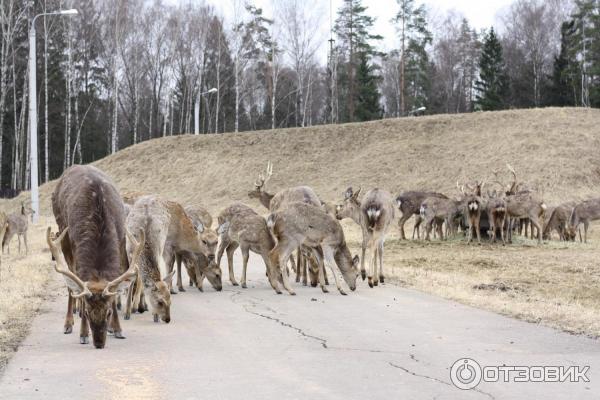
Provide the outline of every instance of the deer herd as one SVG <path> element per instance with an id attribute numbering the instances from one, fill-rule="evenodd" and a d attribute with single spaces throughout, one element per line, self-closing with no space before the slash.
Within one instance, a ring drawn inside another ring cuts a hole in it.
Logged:
<path id="1" fill-rule="evenodd" d="M 560 240 L 574 240 L 579 226 L 583 223 L 585 242 L 590 221 L 600 218 L 600 199 L 548 207 L 541 192 L 526 187 L 518 182 L 515 170 L 508 165 L 513 181 L 507 184 L 500 182 L 497 172 L 488 180 L 456 185 L 458 190 L 454 197 L 430 191 L 405 191 L 394 198 L 390 192 L 376 188 L 366 191 L 349 187 L 338 203 L 326 203 L 308 186 L 291 187 L 271 194 L 264 189 L 274 171 L 269 161 L 265 172 L 260 174 L 248 196 L 259 201 L 269 214 L 266 218 L 243 202 L 233 202 L 218 214 L 215 229 L 211 214 L 202 207 L 182 204 L 156 196 L 138 193 L 121 196 L 110 177 L 93 166 L 72 166 L 63 173 L 52 195 L 52 208 L 59 230 L 55 234 L 48 228 L 46 238 L 57 272 L 64 277 L 68 290 L 68 301 L 63 333 L 72 333 L 75 313 L 81 317 L 80 344 L 89 343 L 89 330 L 96 348 L 104 348 L 108 332 L 116 338 L 124 338 L 117 311 L 122 310 L 124 319 L 149 310 L 155 322 L 170 323 L 174 274 L 178 292 L 186 292 L 182 280 L 182 264 L 186 269 L 190 285 L 202 291 L 205 278 L 215 290 L 222 291 L 221 260 L 224 252 L 227 258 L 229 283 L 238 286 L 233 267 L 234 252 L 240 247 L 243 264 L 240 282 L 243 289 L 247 287 L 247 266 L 251 251 L 262 258 L 269 284 L 276 293 L 295 294 L 289 271 L 295 271 L 295 281 L 326 291 L 331 278 L 342 295 L 347 294 L 345 286 L 354 292 L 359 275 L 372 287 L 385 282 L 384 243 L 398 210 L 400 238 L 405 239 L 404 224 L 415 215 L 412 238 L 430 240 L 436 236 L 441 240 L 457 236 L 461 230 L 469 244 L 476 239 L 480 245 L 483 236 L 494 242 L 510 243 L 514 232 L 534 235 L 540 243 L 556 231 Z M 23 203 L 19 212 L 9 215 L 0 212 L 0 235 L 4 230 L 3 251 L 14 236 L 23 237 L 26 253 L 28 218 L 32 211 Z M 361 256 L 351 254 L 340 221 L 347 218 L 355 222 L 362 231 Z"/>

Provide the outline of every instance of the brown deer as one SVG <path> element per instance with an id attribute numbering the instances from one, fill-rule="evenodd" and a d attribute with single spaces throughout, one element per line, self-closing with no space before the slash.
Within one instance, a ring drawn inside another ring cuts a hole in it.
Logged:
<path id="1" fill-rule="evenodd" d="M 476 181 L 474 186 L 469 184 L 460 186 L 457 181 L 457 185 L 463 195 L 464 213 L 466 215 L 468 224 L 468 238 L 467 243 L 470 243 L 473 239 L 474 234 L 477 234 L 477 239 L 479 246 L 481 243 L 481 224 L 482 214 L 485 210 L 485 204 L 482 197 L 482 190 L 485 185 L 486 181 Z M 465 187 L 471 191 L 468 193 L 464 190 Z"/>
<path id="2" fill-rule="evenodd" d="M 246 273 L 250 250 L 263 258 L 270 284 L 277 293 L 281 293 L 275 280 L 279 278 L 281 274 L 269 260 L 269 254 L 275 245 L 264 218 L 257 214 L 254 210 L 242 203 L 237 202 L 219 212 L 218 218 L 220 241 L 217 257 L 217 262 L 219 266 L 224 250 L 227 255 L 229 279 L 233 286 L 238 285 L 234 275 L 233 264 L 233 256 L 236 249 L 240 247 L 242 252 L 243 268 L 241 280 L 242 289 L 247 287 Z"/>
<path id="3" fill-rule="evenodd" d="M 383 257 L 385 237 L 390 225 L 394 218 L 394 206 L 392 197 L 389 192 L 376 188 L 369 191 L 359 200 L 360 189 L 356 192 L 350 187 L 344 192 L 344 203 L 337 208 L 336 215 L 338 219 L 350 218 L 360 226 L 362 231 L 361 260 L 361 274 L 364 281 L 366 274 L 364 263 L 366 248 L 369 247 L 370 251 L 370 267 L 368 281 L 370 287 L 378 286 L 377 273 L 377 256 L 379 259 L 379 282 L 384 283 L 385 276 L 383 265 Z"/>
<path id="4" fill-rule="evenodd" d="M 115 186 L 108 176 L 95 167 L 75 165 L 67 169 L 59 180 L 52 195 L 52 208 L 60 233 L 55 240 L 49 227 L 47 233 L 47 243 L 56 262 L 55 269 L 64 276 L 70 291 L 64 333 L 71 333 L 73 324 L 72 307 L 75 299 L 82 299 L 81 314 L 80 344 L 89 344 L 89 329 L 91 328 L 94 346 L 102 349 L 105 345 L 109 319 L 115 338 L 123 338 L 114 299 L 120 287 L 137 274 L 137 262 L 145 241 L 144 232 L 140 233 L 139 241 L 125 229 L 123 203 Z M 134 250 L 131 260 L 127 258 L 125 233 Z"/>
<path id="5" fill-rule="evenodd" d="M 263 206 L 272 212 L 279 210 L 291 203 L 296 202 L 302 202 L 325 208 L 325 207 L 313 189 L 307 186 L 300 186 L 284 189 L 274 194 L 270 194 L 264 190 L 265 185 L 270 179 L 273 174 L 273 165 L 269 160 L 265 173 L 260 173 L 252 191 L 248 192 L 248 197 L 258 199 Z M 307 285 L 307 272 L 306 263 L 302 256 L 303 252 L 299 248 L 297 251 L 297 263 L 291 257 L 289 261 L 292 267 L 296 272 L 296 282 L 302 281 L 303 285 Z"/>
<path id="6" fill-rule="evenodd" d="M 160 201 L 154 196 L 142 196 L 133 205 L 126 220 L 127 229 L 134 232 L 143 231 L 145 236 L 145 244 L 140 254 L 138 263 L 139 267 L 137 283 L 133 292 L 133 285 L 129 288 L 124 319 L 130 319 L 132 309 L 139 309 L 142 291 L 144 292 L 144 299 L 150 304 L 150 308 L 154 318 L 154 322 L 159 322 L 159 318 L 166 323 L 170 322 L 171 295 L 168 284 L 171 280 L 174 271 L 168 274 L 162 256 L 164 249 L 170 221 L 170 217 L 166 209 Z M 128 243 L 128 253 L 134 251 Z"/>
<path id="7" fill-rule="evenodd" d="M 271 213 L 267 219 L 267 224 L 276 239 L 276 245 L 271 251 L 269 257 L 272 266 L 284 266 L 286 261 L 294 250 L 302 246 L 309 249 L 320 265 L 325 265 L 329 267 L 334 277 L 337 289 L 343 295 L 347 294 L 342 288 L 333 264 L 336 264 L 341 272 L 344 280 L 353 292 L 356 288 L 356 279 L 358 275 L 357 265 L 359 260 L 357 255 L 353 259 L 345 240 L 343 230 L 339 222 L 320 207 L 305 203 L 298 202 L 288 204 L 288 206 L 278 211 Z M 291 295 L 295 294 L 289 283 L 287 268 L 281 268 L 283 286 Z M 323 292 L 327 292 L 324 276 L 324 269 L 319 267 L 319 281 Z M 274 278 L 272 283 L 277 283 Z"/>
<path id="8" fill-rule="evenodd" d="M 442 226 L 445 223 L 447 227 L 447 236 L 450 232 L 454 232 L 454 223 L 455 217 L 460 211 L 462 203 L 460 200 L 451 199 L 436 196 L 426 198 L 422 203 L 420 207 L 420 216 L 425 226 L 426 235 L 425 240 L 430 241 L 430 234 L 435 223 L 437 229 L 439 238 L 443 241 L 444 237 Z"/>
<path id="9" fill-rule="evenodd" d="M 568 234 L 573 237 L 576 237 L 577 229 L 582 222 L 584 226 L 584 235 L 583 242 L 587 244 L 587 232 L 589 227 L 590 221 L 594 221 L 600 219 L 600 198 L 595 199 L 591 199 L 580 203 L 575 206 L 570 214 L 568 230 Z M 579 232 L 579 237 L 581 243 L 582 241 L 581 232 Z"/>
<path id="10" fill-rule="evenodd" d="M 550 240 L 552 231 L 556 231 L 558 233 L 560 241 L 575 241 L 576 235 L 571 233 L 568 228 L 569 226 L 569 219 L 576 204 L 575 202 L 567 202 L 554 207 L 553 209 L 549 208 L 546 211 L 547 218 L 544 224 L 543 239 Z"/>
<path id="11" fill-rule="evenodd" d="M 205 277 L 217 291 L 222 291 L 222 282 L 221 280 L 222 272 L 219 266 L 215 261 L 215 254 L 218 238 L 216 239 L 211 235 L 205 239 L 206 243 L 209 248 L 208 256 L 202 253 L 194 253 L 186 251 L 179 251 L 175 253 L 175 261 L 177 265 L 177 282 L 178 290 L 184 292 L 185 290 L 182 283 L 181 266 L 183 261 L 190 279 L 190 286 L 196 285 L 199 291 L 203 291 L 202 285 Z M 194 225 L 198 226 L 202 225 L 206 229 L 213 232 L 211 228 L 212 224 L 212 217 L 208 211 L 204 208 L 199 206 L 186 206 L 184 209 L 187 215 L 191 218 Z"/>
<path id="12" fill-rule="evenodd" d="M 415 237 L 415 232 L 417 233 L 417 237 L 420 238 L 419 228 L 422 221 L 420 214 L 420 207 L 422 203 L 426 198 L 435 197 L 443 198 L 447 199 L 448 197 L 440 193 L 421 191 L 408 191 L 402 193 L 396 197 L 395 201 L 398 208 L 402 214 L 398 223 L 402 240 L 406 240 L 404 229 L 404 225 L 408 219 L 414 215 L 416 216 L 415 225 L 414 223 L 412 239 Z"/>
<path id="13" fill-rule="evenodd" d="M 5 247 L 10 255 L 10 243 L 14 235 L 17 235 L 18 243 L 18 253 L 21 254 L 21 237 L 23 237 L 25 248 L 25 254 L 28 254 L 28 246 L 27 235 L 29 218 L 32 212 L 32 210 L 22 202 L 20 211 L 9 214 L 7 220 L 8 224 L 3 241 L 2 240 L 3 252 Z"/>
<path id="14" fill-rule="evenodd" d="M 490 224 L 490 228 L 489 233 L 491 237 L 491 241 L 494 242 L 496 241 L 496 233 L 499 228 L 500 231 L 501 239 L 504 246 L 506 242 L 505 239 L 505 227 L 507 211 L 506 201 L 500 197 L 492 197 L 488 199 L 486 210 L 487 208 L 488 219 Z"/>

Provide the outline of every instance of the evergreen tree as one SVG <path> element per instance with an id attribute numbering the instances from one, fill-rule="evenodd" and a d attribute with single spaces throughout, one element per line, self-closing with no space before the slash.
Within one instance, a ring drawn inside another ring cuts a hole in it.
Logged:
<path id="1" fill-rule="evenodd" d="M 479 63 L 480 75 L 479 79 L 475 85 L 477 91 L 476 102 L 478 108 L 485 111 L 490 110 L 497 110 L 505 108 L 505 99 L 508 87 L 508 82 L 506 76 L 501 44 L 496 35 L 492 26 L 490 33 L 486 35 Z"/>
<path id="2" fill-rule="evenodd" d="M 344 0 L 344 5 L 339 9 L 334 28 L 338 41 L 337 47 L 338 63 L 338 74 L 337 78 L 339 110 L 340 114 L 337 119 L 341 122 L 351 122 L 356 121 L 357 98 L 358 94 L 362 89 L 358 87 L 357 76 L 357 71 L 363 58 L 369 63 L 374 56 L 379 54 L 371 42 L 383 39 L 380 35 L 375 35 L 370 32 L 376 19 L 366 14 L 367 7 L 362 5 L 362 0 Z"/>
<path id="3" fill-rule="evenodd" d="M 571 59 L 569 54 L 570 40 L 574 30 L 574 23 L 572 21 L 561 24 L 561 44 L 560 53 L 554 59 L 553 73 L 551 77 L 551 85 L 549 89 L 549 94 L 548 105 L 555 106 L 575 106 L 576 96 L 574 92 L 575 82 L 572 72 L 572 66 L 577 64 L 577 61 Z"/>
<path id="4" fill-rule="evenodd" d="M 380 99 L 380 95 L 378 89 L 379 76 L 375 72 L 376 67 L 369 64 L 368 59 L 365 53 L 360 53 L 356 79 L 357 81 L 358 93 L 356 115 L 356 121 L 367 121 L 375 119 L 380 119 L 382 116 L 382 112 L 379 101 Z"/>

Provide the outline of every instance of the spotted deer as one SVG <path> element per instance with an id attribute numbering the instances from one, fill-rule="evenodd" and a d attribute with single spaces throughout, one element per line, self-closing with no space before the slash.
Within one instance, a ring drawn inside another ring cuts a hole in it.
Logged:
<path id="1" fill-rule="evenodd" d="M 188 274 L 190 286 L 196 286 L 199 291 L 203 291 L 203 282 L 205 277 L 216 291 L 222 291 L 222 272 L 219 266 L 215 261 L 215 250 L 217 246 L 217 242 L 213 240 L 207 240 L 207 245 L 209 248 L 208 256 L 202 253 L 194 253 L 186 251 L 179 251 L 175 253 L 175 261 L 177 264 L 177 285 L 179 291 L 186 291 L 183 287 L 181 275 L 181 265 L 184 264 Z M 212 225 L 212 216 L 205 208 L 197 206 L 186 206 L 185 211 L 192 220 L 195 226 L 202 224 L 205 228 L 210 229 Z"/>
<path id="2" fill-rule="evenodd" d="M 137 282 L 134 293 L 133 283 L 129 288 L 124 319 L 130 319 L 132 309 L 139 309 L 142 292 L 144 293 L 144 298 L 149 304 L 155 322 L 159 322 L 159 319 L 166 323 L 171 321 L 171 296 L 168 284 L 171 280 L 174 272 L 168 273 L 162 256 L 168 232 L 170 221 L 170 216 L 162 202 L 153 196 L 141 196 L 131 207 L 126 223 L 127 229 L 132 232 L 144 232 L 145 238 L 145 244 L 140 254 L 138 263 L 139 267 Z M 130 255 L 134 249 L 128 244 L 127 249 Z"/>
<path id="3" fill-rule="evenodd" d="M 404 229 L 405 223 L 415 214 L 415 223 L 413 229 L 412 239 L 415 239 L 415 231 L 417 234 L 417 238 L 420 238 L 420 231 L 419 231 L 422 220 L 420 214 L 420 207 L 423 201 L 427 198 L 438 197 L 444 199 L 448 199 L 448 197 L 440 193 L 423 191 L 408 191 L 402 193 L 396 197 L 395 201 L 398 208 L 402 214 L 398 222 L 401 238 L 402 240 L 406 240 Z"/>
<path id="4" fill-rule="evenodd" d="M 370 287 L 378 286 L 377 273 L 377 257 L 379 260 L 379 282 L 384 283 L 385 277 L 383 263 L 383 257 L 385 237 L 390 225 L 394 218 L 394 206 L 392 197 L 389 192 L 376 188 L 369 191 L 363 196 L 362 200 L 359 199 L 361 188 L 356 192 L 350 187 L 344 192 L 344 200 L 343 204 L 338 206 L 336 213 L 337 219 L 350 218 L 361 227 L 362 232 L 361 259 L 361 274 L 364 281 L 366 274 L 364 263 L 366 248 L 369 247 L 370 251 L 370 265 L 368 281 Z"/>
<path id="5" fill-rule="evenodd" d="M 241 283 L 242 289 L 247 287 L 246 273 L 250 251 L 260 255 L 263 259 L 269 281 L 274 290 L 280 295 L 281 291 L 275 281 L 280 278 L 281 272 L 269 261 L 269 254 L 275 245 L 275 242 L 269 231 L 266 221 L 251 208 L 242 203 L 236 202 L 222 210 L 218 216 L 218 229 L 220 240 L 217 257 L 217 264 L 220 264 L 223 253 L 226 252 L 228 264 L 229 279 L 233 286 L 239 285 L 234 276 L 233 265 L 233 256 L 236 249 L 241 247 L 243 264 Z"/>
<path id="6" fill-rule="evenodd" d="M 600 219 L 600 198 L 596 198 L 581 202 L 574 207 L 570 215 L 569 219 L 568 234 L 573 237 L 576 237 L 577 228 L 583 223 L 584 229 L 583 243 L 587 243 L 587 231 L 588 231 L 590 222 L 596 220 Z M 581 243 L 582 241 L 581 232 L 579 232 L 579 237 Z"/>
<path id="7" fill-rule="evenodd" d="M 95 167 L 75 165 L 66 170 L 58 181 L 52 196 L 52 209 L 61 234 L 54 236 L 48 227 L 46 239 L 55 262 L 55 270 L 63 275 L 69 288 L 69 294 L 64 333 L 72 333 L 73 319 L 72 307 L 75 299 L 82 299 L 81 312 L 80 344 L 89 344 L 89 329 L 91 328 L 94 346 L 101 349 L 105 346 L 107 330 L 112 330 L 115 338 L 124 338 L 119 322 L 115 298 L 121 286 L 129 284 L 128 280 L 136 276 L 138 259 L 145 242 L 144 232 L 140 232 L 137 239 L 125 229 L 123 203 L 113 182 L 108 176 Z M 126 249 L 126 232 L 128 241 L 133 251 L 130 261 Z"/>
<path id="8" fill-rule="evenodd" d="M 32 210 L 22 202 L 21 207 L 19 212 L 15 212 L 8 215 L 7 220 L 8 225 L 2 242 L 3 252 L 5 247 L 9 255 L 10 253 L 10 243 L 15 234 L 17 235 L 18 243 L 18 253 L 21 254 L 21 237 L 23 238 L 25 249 L 25 254 L 28 254 L 28 244 L 27 235 L 29 218 L 32 214 Z"/>
<path id="9" fill-rule="evenodd" d="M 323 264 L 329 268 L 335 280 L 336 286 L 341 295 L 346 295 L 334 266 L 335 264 L 341 272 L 343 279 L 353 292 L 356 288 L 356 280 L 358 276 L 357 266 L 359 261 L 358 255 L 353 258 L 345 241 L 343 230 L 339 222 L 333 217 L 325 212 L 321 207 L 301 202 L 289 203 L 285 208 L 271 213 L 267 219 L 267 224 L 276 240 L 276 244 L 269 254 L 269 258 L 272 266 L 283 266 L 288 258 L 294 250 L 301 246 L 310 250 L 312 255 L 317 259 L 319 264 Z M 282 283 L 284 287 L 291 295 L 295 294 L 289 283 L 287 268 L 281 268 L 282 274 Z M 323 292 L 327 292 L 324 276 L 323 268 L 319 268 L 319 282 Z"/>
<path id="10" fill-rule="evenodd" d="M 261 204 L 271 212 L 279 210 L 294 202 L 302 202 L 326 209 L 326 205 L 323 204 L 313 189 L 307 186 L 298 186 L 284 189 L 274 194 L 269 193 L 264 190 L 266 184 L 270 179 L 273 174 L 273 165 L 269 160 L 265 173 L 260 173 L 254 184 L 254 190 L 248 192 L 248 197 L 259 200 Z M 302 258 L 303 253 L 301 249 L 297 249 L 297 263 L 291 256 L 289 261 L 292 267 L 296 272 L 296 282 L 302 281 L 303 285 L 307 285 L 307 262 Z M 311 274 L 311 282 L 317 277 Z M 310 268 L 308 272 L 314 271 L 314 268 Z"/>

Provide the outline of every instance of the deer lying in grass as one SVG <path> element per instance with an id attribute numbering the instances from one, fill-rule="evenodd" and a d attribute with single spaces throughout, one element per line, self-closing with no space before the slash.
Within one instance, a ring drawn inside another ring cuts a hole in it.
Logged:
<path id="1" fill-rule="evenodd" d="M 208 248 L 208 255 L 201 253 L 194 253 L 186 251 L 179 251 L 175 253 L 175 261 L 177 264 L 177 282 L 178 290 L 184 292 L 181 274 L 181 264 L 184 263 L 190 280 L 190 286 L 196 285 L 199 291 L 203 291 L 202 283 L 206 277 L 215 290 L 222 291 L 222 283 L 221 279 L 222 273 L 220 267 L 215 261 L 215 253 L 218 243 L 216 238 L 210 235 L 204 239 Z M 186 213 L 192 220 L 194 226 L 202 225 L 206 229 L 210 229 L 212 225 L 212 217 L 208 211 L 202 207 L 194 207 L 188 206 L 184 208 Z"/>
<path id="2" fill-rule="evenodd" d="M 265 173 L 260 173 L 252 191 L 248 192 L 248 196 L 254 199 L 258 199 L 263 206 L 272 212 L 279 210 L 294 202 L 302 202 L 326 209 L 326 205 L 323 204 L 313 189 L 307 186 L 300 186 L 284 189 L 274 194 L 269 193 L 264 190 L 265 185 L 270 179 L 273 173 L 273 165 L 269 160 Z M 303 258 L 301 249 L 297 249 L 297 263 L 291 256 L 289 261 L 292 267 L 296 272 L 296 282 L 302 281 L 303 285 L 307 286 L 307 269 L 306 262 Z M 311 282 L 317 277 L 311 276 Z"/>
<path id="3" fill-rule="evenodd" d="M 28 246 L 27 235 L 29 218 L 33 211 L 22 202 L 20 211 L 9 214 L 7 218 L 8 227 L 7 226 L 4 238 L 2 242 L 3 250 L 4 251 L 5 246 L 9 255 L 10 253 L 10 243 L 14 235 L 17 235 L 18 243 L 18 253 L 21 254 L 21 237 L 23 237 L 25 248 L 25 254 L 28 254 Z"/>
<path id="4" fill-rule="evenodd" d="M 57 237 L 52 235 L 50 227 L 47 232 L 47 242 L 56 263 L 55 269 L 64 276 L 70 290 L 64 333 L 71 333 L 73 324 L 73 299 L 82 299 L 80 339 L 80 343 L 85 344 L 89 342 L 89 328 L 91 328 L 94 346 L 101 349 L 105 346 L 107 329 L 111 328 L 116 338 L 123 338 L 116 308 L 115 296 L 121 284 L 128 284 L 127 280 L 137 275 L 137 262 L 145 241 L 143 231 L 139 236 L 139 242 L 125 229 L 123 203 L 116 188 L 109 177 L 95 167 L 75 165 L 67 169 L 59 180 L 52 195 L 52 208 L 60 233 Z M 125 233 L 133 250 L 130 263 L 127 256 Z"/>
<path id="5" fill-rule="evenodd" d="M 329 267 L 334 277 L 337 289 L 343 295 L 347 294 L 342 288 L 333 264 L 336 264 L 341 272 L 344 280 L 353 292 L 356 288 L 356 279 L 358 275 L 357 265 L 359 260 L 357 255 L 353 259 L 345 240 L 343 230 L 339 222 L 320 207 L 304 203 L 290 203 L 284 209 L 271 213 L 267 220 L 267 224 L 276 239 L 276 245 L 271 251 L 269 257 L 272 266 L 283 266 L 293 251 L 301 246 L 310 249 L 319 264 Z M 288 274 L 286 268 L 282 268 L 282 282 L 284 287 L 291 295 L 295 294 L 289 283 Z M 323 292 L 327 292 L 324 276 L 324 269 L 319 267 L 319 282 Z M 273 283 L 278 283 L 273 279 Z"/>
<path id="6" fill-rule="evenodd" d="M 420 191 L 408 191 L 402 193 L 396 197 L 395 201 L 397 206 L 402 213 L 398 223 L 402 240 L 406 240 L 404 229 L 404 224 L 412 215 L 416 216 L 415 224 L 413 228 L 412 240 L 417 232 L 417 236 L 420 240 L 420 235 L 419 228 L 422 221 L 420 214 L 420 207 L 422 203 L 426 198 L 437 197 L 447 199 L 448 197 L 440 193 Z"/>
<path id="7" fill-rule="evenodd" d="M 572 237 L 576 237 L 577 229 L 582 222 L 584 226 L 584 235 L 583 242 L 587 244 L 587 233 L 590 222 L 600 219 L 600 198 L 585 201 L 578 204 L 572 210 L 569 220 L 568 234 Z M 582 242 L 581 231 L 579 235 L 580 242 Z"/>
<path id="8" fill-rule="evenodd" d="M 390 225 L 394 218 L 394 205 L 392 197 L 389 192 L 376 188 L 367 192 L 360 201 L 358 197 L 361 191 L 361 189 L 354 193 L 350 186 L 344 194 L 344 203 L 338 207 L 336 214 L 337 219 L 350 218 L 360 226 L 362 231 L 362 243 L 361 274 L 364 281 L 366 273 L 364 265 L 366 248 L 369 247 L 371 256 L 370 261 L 370 267 L 368 281 L 370 287 L 378 286 L 376 261 L 379 257 L 379 282 L 384 283 L 385 277 L 383 263 L 383 257 L 385 237 Z"/>
<path id="9" fill-rule="evenodd" d="M 556 231 L 558 233 L 560 241 L 575 241 L 576 235 L 572 235 L 568 228 L 570 216 L 576 204 L 575 202 L 567 202 L 557 206 L 552 209 L 548 208 L 546 212 L 547 218 L 544 224 L 543 239 L 550 240 L 552 231 Z"/>
<path id="10" fill-rule="evenodd" d="M 168 287 L 174 272 L 167 273 L 167 268 L 162 257 L 170 222 L 170 216 L 162 202 L 153 196 L 142 196 L 133 205 L 126 220 L 127 229 L 134 232 L 144 232 L 145 238 L 145 244 L 139 256 L 139 269 L 137 283 L 135 287 L 135 293 L 133 293 L 133 284 L 129 289 L 124 319 L 130 319 L 132 308 L 139 309 L 142 292 L 144 292 L 144 298 L 149 304 L 155 322 L 159 322 L 159 318 L 166 323 L 170 322 L 171 293 Z M 128 245 L 128 254 L 134 250 Z"/>
<path id="11" fill-rule="evenodd" d="M 256 213 L 254 210 L 242 203 L 234 203 L 220 212 L 218 217 L 220 241 L 217 258 L 217 262 L 219 266 L 224 250 L 227 255 L 229 277 L 230 281 L 234 287 L 238 285 L 234 275 L 233 264 L 233 255 L 236 249 L 240 246 L 242 252 L 243 266 L 241 281 L 242 288 L 247 288 L 246 272 L 250 251 L 260 255 L 263 259 L 270 284 L 279 295 L 281 292 L 276 282 L 281 274 L 269 260 L 269 254 L 275 245 L 264 218 Z"/>

